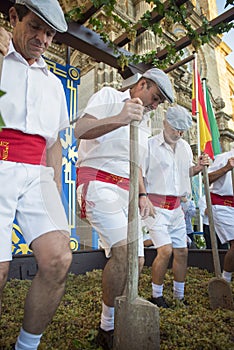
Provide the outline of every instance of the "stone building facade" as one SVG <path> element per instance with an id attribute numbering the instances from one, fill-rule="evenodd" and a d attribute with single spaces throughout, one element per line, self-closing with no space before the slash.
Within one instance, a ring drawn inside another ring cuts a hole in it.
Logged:
<path id="1" fill-rule="evenodd" d="M 201 46 L 197 53 L 198 67 L 201 78 L 205 78 L 206 80 L 221 136 L 221 146 L 223 151 L 229 150 L 232 146 L 234 142 L 234 69 L 227 61 L 226 56 L 232 51 L 222 40 L 221 36 L 212 39 L 209 43 Z M 79 51 L 68 48 L 64 45 L 53 44 L 47 53 L 47 57 L 61 64 L 68 63 L 81 69 L 81 84 L 79 90 L 79 109 L 82 111 L 91 95 L 104 86 L 111 86 L 117 88 L 121 88 L 123 80 L 117 70 L 101 62 L 99 64 L 93 59 Z M 191 110 L 192 80 L 192 61 L 168 73 L 174 87 L 175 98 L 175 102 Z M 201 24 L 201 17 L 204 13 L 209 21 L 217 16 L 217 0 L 191 0 L 186 3 L 189 13 L 190 22 L 195 29 Z M 136 23 L 146 11 L 153 8 L 153 3 L 149 4 L 144 0 L 119 0 L 115 8 L 116 14 L 120 15 L 122 19 L 130 19 L 132 23 Z M 125 48 L 130 52 L 142 55 L 154 49 L 159 50 L 164 48 L 160 44 L 160 40 L 150 31 L 146 31 L 137 37 L 134 43 L 127 44 Z M 162 21 L 164 36 L 164 41 L 171 40 L 175 41 L 186 35 L 181 24 L 176 24 L 169 26 Z M 59 0 L 60 3 L 65 13 L 74 8 L 89 9 L 92 5 L 91 0 Z M 120 35 L 120 30 L 114 21 L 106 18 L 104 12 L 100 9 L 96 15 L 106 26 L 112 40 Z M 151 117 L 151 124 L 152 134 L 156 133 L 158 129 L 162 127 L 162 120 L 167 107 L 167 102 L 164 106 L 160 106 L 156 112 Z M 192 146 L 197 144 L 196 127 L 196 120 L 194 120 L 194 126 L 185 137 Z M 183 59 L 187 57 L 193 53 L 194 49 L 192 45 L 185 47 Z M 9 23 L 3 16 L 0 16 L 0 24 L 11 30 Z"/>
<path id="2" fill-rule="evenodd" d="M 221 146 L 223 151 L 227 151 L 231 148 L 234 141 L 234 79 L 233 81 L 234 68 L 226 61 L 226 57 L 232 50 L 223 42 L 221 37 L 216 37 L 199 49 L 197 54 L 198 66 L 201 78 L 206 78 L 207 83 L 221 136 Z M 90 96 L 96 91 L 105 86 L 111 86 L 117 88 L 121 88 L 122 84 L 122 79 L 116 70 L 103 63 L 98 63 L 78 51 L 71 52 L 70 61 L 71 65 L 78 66 L 81 70 L 81 84 L 79 92 L 79 107 L 81 111 L 84 108 Z M 192 72 L 192 61 L 178 68 L 169 73 L 170 78 L 174 87 L 175 99 L 177 103 L 191 110 Z M 201 24 L 201 17 L 204 13 L 210 21 L 217 16 L 217 9 L 216 0 L 192 0 L 187 3 L 190 13 L 190 21 L 195 29 Z M 142 0 L 121 0 L 117 2 L 116 13 L 121 15 L 121 18 L 131 19 L 133 23 L 137 22 L 145 12 L 153 7 L 153 4 L 149 4 Z M 127 44 L 126 49 L 131 52 L 138 54 L 143 54 L 154 49 L 161 49 L 159 40 L 151 31 L 146 31 L 138 37 L 137 37 L 134 44 Z M 186 35 L 182 25 L 176 24 L 169 28 L 164 25 L 164 34 L 165 40 L 177 40 Z M 162 122 L 163 116 L 167 108 L 167 102 L 165 105 L 160 107 L 151 118 L 151 123 L 152 135 L 162 126 Z M 186 136 L 187 139 L 194 148 L 197 143 L 196 126 L 196 122 L 194 119 L 194 126 Z M 119 30 L 114 23 L 108 22 L 108 31 L 113 39 L 120 35 Z M 61 4 L 66 12 L 72 6 L 79 6 L 80 0 L 69 1 L 61 0 Z M 184 59 L 192 54 L 194 50 L 193 46 L 191 45 L 184 49 Z M 97 15 L 105 24 L 106 19 L 103 12 L 99 11 Z M 84 1 L 81 6 L 90 6 L 90 1 Z"/>
<path id="3" fill-rule="evenodd" d="M 234 68 L 226 61 L 226 57 L 232 50 L 222 41 L 222 37 L 216 37 L 199 49 L 197 55 L 198 67 L 201 77 L 206 79 L 221 137 L 221 146 L 223 151 L 228 151 L 234 144 Z M 123 79 L 117 70 L 101 62 L 99 64 L 93 59 L 79 51 L 69 48 L 64 45 L 54 43 L 46 54 L 47 57 L 63 65 L 67 63 L 81 69 L 81 83 L 79 89 L 79 110 L 82 111 L 91 95 L 100 89 L 104 86 L 111 86 L 118 89 L 122 87 Z M 174 88 L 175 102 L 183 106 L 191 112 L 192 82 L 192 60 L 186 64 L 175 69 L 168 74 Z M 217 11 L 216 0 L 192 0 L 186 3 L 189 9 L 191 23 L 195 29 L 201 25 L 201 17 L 204 13 L 210 21 L 217 16 Z M 149 4 L 142 0 L 119 0 L 114 11 L 124 19 L 129 19 L 134 23 L 138 21 L 145 12 L 153 7 L 153 4 Z M 143 54 L 154 49 L 158 50 L 162 49 L 159 38 L 150 31 L 146 31 L 137 37 L 134 43 L 127 44 L 125 49 L 133 53 L 139 54 Z M 150 124 L 152 134 L 157 133 L 162 127 L 162 121 L 168 105 L 166 101 L 165 104 L 160 106 L 155 112 L 151 113 Z M 92 235 L 90 227 L 86 222 L 78 220 L 77 225 L 80 237 L 81 244 L 84 248 L 92 247 Z M 172 26 L 168 26 L 162 21 L 165 40 L 177 40 L 185 36 L 184 28 L 177 23 Z M 86 9 L 92 6 L 91 0 L 59 0 L 60 3 L 65 13 L 71 9 L 79 6 Z M 117 28 L 114 22 L 106 19 L 103 11 L 99 10 L 96 15 L 107 25 L 108 32 L 113 40 L 120 35 L 120 28 Z M 197 138 L 196 121 L 194 117 L 193 127 L 186 133 L 185 138 L 190 144 L 193 150 L 195 158 L 197 153 Z M 183 50 L 184 54 L 183 58 L 190 56 L 195 49 L 190 45 Z M 5 17 L 0 15 L 0 24 L 11 30 L 9 23 Z"/>

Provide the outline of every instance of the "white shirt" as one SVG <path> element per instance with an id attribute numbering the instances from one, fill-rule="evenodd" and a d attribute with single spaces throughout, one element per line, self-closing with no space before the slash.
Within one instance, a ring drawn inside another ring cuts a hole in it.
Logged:
<path id="1" fill-rule="evenodd" d="M 145 184 L 147 193 L 149 193 L 172 196 L 183 196 L 191 193 L 191 188 L 189 172 L 190 167 L 193 166 L 193 156 L 191 148 L 185 140 L 179 139 L 176 144 L 174 151 L 165 141 L 162 130 L 161 133 L 149 139 L 148 144 L 148 155 L 146 161 L 146 173 Z"/>
<path id="2" fill-rule="evenodd" d="M 1 89 L 7 93 L 0 99 L 0 111 L 7 128 L 16 129 L 28 134 L 37 134 L 43 136 L 47 142 L 47 147 L 51 147 L 57 139 L 59 131 L 69 126 L 68 114 L 66 100 L 62 84 L 58 78 L 54 74 L 47 70 L 45 61 L 41 58 L 31 66 L 28 63 L 14 48 L 12 42 L 9 51 L 6 57 L 4 58 L 1 82 Z"/>
<path id="3" fill-rule="evenodd" d="M 208 225 L 209 225 L 209 220 L 208 215 L 205 214 L 205 211 L 207 207 L 206 200 L 206 198 L 204 194 L 203 196 L 199 198 L 198 203 L 199 210 L 200 212 L 201 217 L 202 215 L 203 220 L 203 224 Z"/>
<path id="4" fill-rule="evenodd" d="M 87 166 L 102 170 L 122 177 L 129 178 L 129 132 L 130 128 L 128 124 L 95 139 L 89 140 L 81 140 L 78 150 L 78 160 L 77 165 L 78 167 Z M 124 101 L 131 98 L 129 89 L 124 92 L 118 91 L 110 87 L 104 87 L 91 97 L 86 108 L 85 108 L 82 116 L 85 114 L 89 114 L 99 119 L 113 116 L 119 114 L 124 106 Z M 142 165 L 144 156 L 147 152 L 147 145 L 149 133 L 146 120 L 145 118 L 139 125 L 139 165 Z"/>
<path id="5" fill-rule="evenodd" d="M 222 196 L 226 195 L 227 196 L 233 196 L 233 192 L 232 181 L 231 171 L 230 171 L 211 184 L 210 189 L 211 192 L 218 194 Z M 234 149 L 231 150 L 231 151 L 220 154 L 216 156 L 214 161 L 212 165 L 208 167 L 208 171 L 209 173 L 217 170 L 225 166 L 226 165 L 229 158 L 234 157 Z"/>

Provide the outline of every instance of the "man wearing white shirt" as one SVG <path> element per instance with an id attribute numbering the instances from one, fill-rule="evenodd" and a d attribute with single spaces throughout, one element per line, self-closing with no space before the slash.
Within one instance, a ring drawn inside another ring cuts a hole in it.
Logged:
<path id="1" fill-rule="evenodd" d="M 19 350 L 37 350 L 43 332 L 52 318 L 64 293 L 66 278 L 71 262 L 72 257 L 70 246 L 69 229 L 65 211 L 60 197 L 61 183 L 62 149 L 58 132 L 69 125 L 66 101 L 62 85 L 58 78 L 48 71 L 44 60 L 41 56 L 50 45 L 57 31 L 66 32 L 67 26 L 63 12 L 57 0 L 16 0 L 15 5 L 9 9 L 10 22 L 13 28 L 12 41 L 11 34 L 0 28 L 0 49 L 4 56 L 1 84 L 1 89 L 7 93 L 0 98 L 0 111 L 5 124 L 0 133 L 0 248 L 0 297 L 6 284 L 12 252 L 12 231 L 13 221 L 15 217 L 23 233 L 24 239 L 33 252 L 38 266 L 38 270 L 26 297 L 22 327 L 14 349 Z"/>
<path id="2" fill-rule="evenodd" d="M 183 300 L 184 296 L 184 284 L 187 267 L 187 253 L 188 255 L 186 229 L 183 211 L 180 204 L 180 198 L 191 193 L 190 177 L 195 175 L 202 171 L 204 165 L 209 163 L 207 154 L 200 157 L 197 165 L 193 165 L 193 156 L 191 148 L 187 142 L 181 138 L 184 132 L 190 128 L 192 124 L 192 118 L 185 108 L 178 106 L 174 107 L 169 107 L 163 122 L 164 127 L 161 133 L 149 139 L 148 157 L 146 159 L 146 163 L 145 186 L 148 197 L 154 207 L 155 213 L 155 217 L 149 217 L 145 222 L 155 247 L 157 248 L 157 255 L 152 266 L 152 295 L 151 302 L 160 307 L 167 308 L 169 307 L 163 296 L 163 284 L 169 261 L 173 251 L 173 272 L 174 276 L 173 293 L 174 299 Z"/>
<path id="3" fill-rule="evenodd" d="M 105 87 L 92 96 L 87 105 L 82 116 L 78 121 L 75 128 L 75 136 L 81 139 L 78 151 L 77 176 L 77 192 L 82 212 L 99 234 L 102 246 L 105 250 L 106 255 L 109 259 L 103 271 L 103 299 L 101 321 L 97 339 L 99 345 L 106 349 L 112 349 L 114 329 L 114 301 L 116 297 L 122 295 L 125 287 L 127 272 L 127 236 L 129 192 L 129 141 L 129 124 L 133 121 L 139 121 L 139 152 L 140 158 L 138 166 L 142 166 L 147 148 L 148 135 L 144 113 L 157 108 L 164 100 L 173 101 L 173 94 L 170 80 L 164 72 L 156 68 L 152 68 L 144 73 L 134 86 L 124 92 L 116 90 L 110 87 Z M 150 214 L 149 202 L 145 194 L 142 176 L 140 171 L 139 182 L 139 206 L 142 217 Z M 139 229 L 139 261 L 144 256 L 143 243 L 141 231 Z"/>
<path id="4" fill-rule="evenodd" d="M 226 281 L 231 282 L 232 274 L 234 270 L 234 197 L 232 179 L 232 173 L 234 166 L 234 148 L 230 151 L 217 155 L 209 170 L 209 176 L 210 190 L 214 223 L 216 232 L 222 244 L 229 243 L 230 247 L 225 255 L 222 276 Z"/>

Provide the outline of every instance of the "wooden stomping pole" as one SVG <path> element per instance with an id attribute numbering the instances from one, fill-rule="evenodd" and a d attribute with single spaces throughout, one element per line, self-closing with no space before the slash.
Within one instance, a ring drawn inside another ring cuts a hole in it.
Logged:
<path id="1" fill-rule="evenodd" d="M 215 273 L 215 277 L 210 280 L 208 284 L 208 291 L 210 303 L 211 308 L 214 310 L 218 308 L 221 308 L 233 310 L 233 302 L 232 291 L 230 285 L 227 281 L 222 278 L 220 263 L 219 255 L 218 253 L 216 236 L 213 218 L 212 207 L 210 193 L 209 188 L 208 167 L 204 165 L 203 170 L 203 176 L 205 191 L 209 222 L 210 235 L 211 241 L 212 251 L 214 266 Z"/>
<path id="2" fill-rule="evenodd" d="M 139 172 L 138 161 L 138 129 L 137 122 L 132 122 L 130 126 L 130 182 L 129 203 L 128 226 L 128 236 L 127 275 L 126 294 L 115 299 L 115 320 L 114 343 L 114 350 L 158 350 L 160 347 L 159 324 L 159 314 L 158 307 L 138 296 L 138 278 L 139 274 L 138 269 L 138 197 L 139 187 L 138 178 Z"/>
<path id="3" fill-rule="evenodd" d="M 231 171 L 232 185 L 233 193 L 233 197 L 234 195 L 234 167 Z"/>

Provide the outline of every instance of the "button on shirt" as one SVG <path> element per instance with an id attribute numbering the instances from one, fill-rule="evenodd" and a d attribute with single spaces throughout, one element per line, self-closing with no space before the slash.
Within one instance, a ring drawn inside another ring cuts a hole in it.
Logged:
<path id="1" fill-rule="evenodd" d="M 232 180 L 231 171 L 230 171 L 211 184 L 210 188 L 211 192 L 218 194 L 222 196 L 226 195 L 227 196 L 232 196 L 233 194 Z M 212 165 L 209 166 L 208 171 L 209 173 L 217 170 L 223 167 L 227 164 L 229 158 L 234 157 L 234 149 L 230 150 L 232 151 L 226 152 L 216 156 L 214 161 Z"/>
<path id="2" fill-rule="evenodd" d="M 178 140 L 175 146 L 175 150 L 172 149 L 169 144 L 166 144 L 162 130 L 161 133 L 149 139 L 148 146 L 148 155 L 146 159 L 146 177 L 145 181 L 146 189 L 148 193 L 172 196 L 182 196 L 191 193 L 191 188 L 189 172 L 190 167 L 193 166 L 193 156 L 191 148 L 185 140 L 181 139 Z"/>
<path id="3" fill-rule="evenodd" d="M 7 128 L 19 130 L 25 133 L 41 135 L 47 140 L 47 147 L 51 147 L 57 139 L 58 132 L 63 129 L 69 126 L 68 114 L 66 100 L 62 84 L 58 78 L 54 74 L 47 70 L 46 64 L 43 58 L 39 58 L 31 67 L 26 60 L 16 51 L 11 43 L 9 51 L 7 55 L 4 59 L 1 83 L 1 89 L 7 93 L 0 99 L 0 111 Z"/>
<path id="4" fill-rule="evenodd" d="M 78 150 L 78 160 L 77 165 L 78 167 L 87 166 L 102 170 L 122 177 L 129 178 L 129 125 L 121 127 L 95 139 L 89 140 L 81 140 Z M 98 119 L 101 119 L 114 116 L 120 113 L 126 100 L 131 98 L 129 90 L 122 92 L 110 87 L 105 87 L 92 96 L 87 105 L 82 116 L 85 114 L 91 115 Z M 145 118 L 139 125 L 139 165 L 141 166 L 144 158 L 147 153 L 147 148 L 149 133 L 149 129 L 147 126 L 147 121 Z"/>

